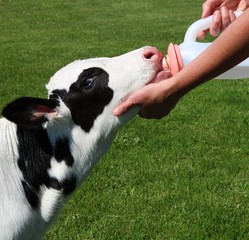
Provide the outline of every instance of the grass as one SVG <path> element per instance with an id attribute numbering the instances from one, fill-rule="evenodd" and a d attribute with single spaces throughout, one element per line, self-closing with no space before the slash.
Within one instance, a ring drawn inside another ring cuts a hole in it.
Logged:
<path id="1" fill-rule="evenodd" d="M 195 90 L 183 98 L 172 113 L 165 119 L 158 121 L 141 120 L 138 116 L 121 130 L 110 150 L 93 171 L 90 177 L 69 201 L 55 224 L 47 234 L 46 239 L 166 239 L 249 239 L 249 150 L 248 146 L 249 132 L 249 113 L 248 108 L 249 88 L 247 79 L 237 81 L 211 81 Z M 44 97 L 46 93 L 44 86 L 52 74 L 66 64 L 76 59 L 103 56 L 115 56 L 145 45 L 154 45 L 164 52 L 169 42 L 180 43 L 188 26 L 200 16 L 202 1 L 145 0 L 107 1 L 94 0 L 48 1 L 36 1 L 26 0 L 14 1 L 0 0 L 0 7 L 0 80 L 0 108 L 12 99 L 24 95 Z"/>

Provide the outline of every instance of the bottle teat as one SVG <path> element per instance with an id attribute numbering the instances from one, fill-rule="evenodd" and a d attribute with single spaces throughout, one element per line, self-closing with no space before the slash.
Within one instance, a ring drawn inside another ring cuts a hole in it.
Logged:
<path id="1" fill-rule="evenodd" d="M 179 48 L 177 44 L 170 43 L 168 47 L 167 54 L 165 58 L 166 66 L 169 70 L 170 69 L 172 76 L 173 76 L 179 72 L 183 67 L 183 63 L 181 55 Z"/>

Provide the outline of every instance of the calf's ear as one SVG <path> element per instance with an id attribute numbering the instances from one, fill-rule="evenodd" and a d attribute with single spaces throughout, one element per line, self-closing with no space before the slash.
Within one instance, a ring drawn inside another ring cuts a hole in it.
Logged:
<path id="1" fill-rule="evenodd" d="M 2 112 L 2 115 L 10 121 L 20 125 L 31 126 L 29 127 L 35 126 L 39 126 L 57 115 L 57 111 L 56 108 L 59 104 L 57 100 L 53 99 L 47 99 L 28 97 L 23 97 L 17 99 L 6 105 Z"/>

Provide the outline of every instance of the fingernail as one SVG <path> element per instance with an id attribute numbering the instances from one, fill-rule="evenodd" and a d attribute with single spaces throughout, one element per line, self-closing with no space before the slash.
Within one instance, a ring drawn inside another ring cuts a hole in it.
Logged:
<path id="1" fill-rule="evenodd" d="M 116 117 L 119 113 L 119 109 L 117 107 L 113 112 L 113 113 Z"/>
<path id="2" fill-rule="evenodd" d="M 213 34 L 211 34 L 215 37 L 217 37 L 219 35 L 220 31 L 218 29 L 216 30 L 217 29 L 213 30 Z"/>

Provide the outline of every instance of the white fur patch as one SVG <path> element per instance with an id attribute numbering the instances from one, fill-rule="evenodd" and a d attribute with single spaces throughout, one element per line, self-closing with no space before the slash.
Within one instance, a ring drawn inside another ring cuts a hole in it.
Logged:
<path id="1" fill-rule="evenodd" d="M 45 186 L 43 192 L 42 190 L 41 199 L 41 204 L 40 209 L 41 215 L 44 221 L 48 223 L 49 222 L 53 219 L 55 212 L 56 214 L 59 208 L 60 208 L 62 204 L 64 199 L 63 199 L 61 191 L 55 189 L 49 188 L 48 190 Z"/>
<path id="2" fill-rule="evenodd" d="M 58 162 L 56 159 L 52 158 L 51 163 L 50 161 L 51 167 L 48 171 L 50 177 L 55 178 L 60 182 L 67 178 L 67 177 L 71 175 L 71 167 L 68 167 L 68 166 L 65 161 Z"/>

